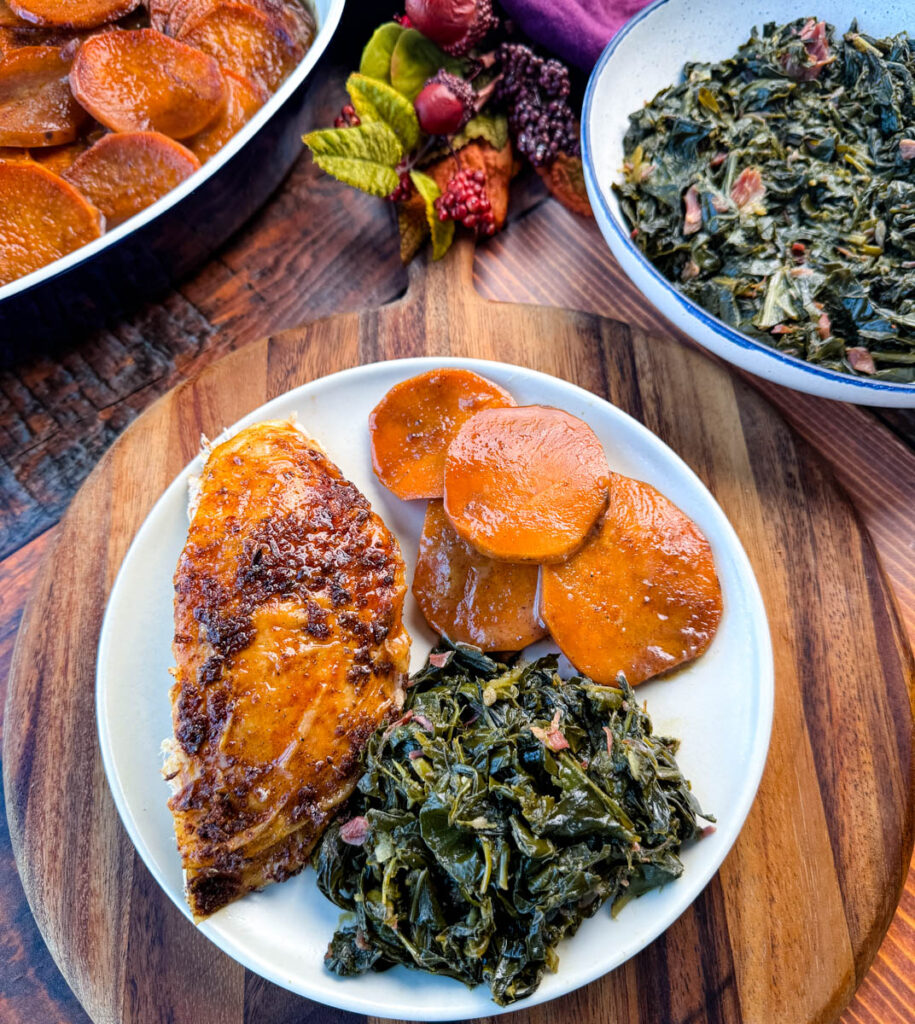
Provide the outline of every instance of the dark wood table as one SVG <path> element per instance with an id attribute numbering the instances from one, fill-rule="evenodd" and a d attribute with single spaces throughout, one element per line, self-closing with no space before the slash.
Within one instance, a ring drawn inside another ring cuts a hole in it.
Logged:
<path id="1" fill-rule="evenodd" d="M 282 328 L 334 312 L 374 306 L 396 297 L 406 287 L 392 212 L 384 203 L 351 191 L 318 173 L 304 155 L 279 191 L 255 219 L 224 246 L 196 276 L 126 320 L 66 348 L 31 354 L 25 342 L 19 363 L 0 375 L 0 709 L 2 705 L 15 634 L 33 576 L 57 521 L 79 485 L 114 438 L 158 396 L 232 349 Z M 478 250 L 473 280 L 487 298 L 590 310 L 671 336 L 679 333 L 648 305 L 621 274 L 593 222 L 573 216 L 548 197 L 537 179 L 529 176 L 514 188 L 509 227 Z M 910 643 L 915 639 L 915 453 L 915 413 L 864 410 L 816 400 L 762 385 L 763 393 L 832 465 L 870 531 L 893 588 Z M 88 1019 L 55 966 L 32 919 L 17 876 L 4 815 L 0 813 L 0 1020 L 7 1024 L 85 1024 Z M 842 1020 L 844 1024 L 911 1024 L 915 1019 L 915 873 L 913 869 L 888 936 Z M 342 81 L 354 58 L 346 38 L 363 38 L 376 16 L 351 7 L 338 40 L 323 61 L 309 102 L 314 124 L 329 124 L 342 101 Z M 265 1000 L 265 1024 L 300 1019 L 292 1002 Z"/>

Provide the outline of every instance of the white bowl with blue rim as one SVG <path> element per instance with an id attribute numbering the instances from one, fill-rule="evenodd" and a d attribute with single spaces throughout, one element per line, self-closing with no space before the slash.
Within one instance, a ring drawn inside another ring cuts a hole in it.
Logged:
<path id="1" fill-rule="evenodd" d="M 810 16 L 830 22 L 841 35 L 856 17 L 861 30 L 880 38 L 906 31 L 915 36 L 915 8 L 910 0 L 818 0 L 799 7 L 796 0 L 756 0 L 752 3 L 723 3 L 719 0 L 657 0 L 633 17 L 607 45 L 592 73 L 586 93 L 582 118 L 582 147 L 586 187 L 599 226 L 619 264 L 647 299 L 663 314 L 699 344 L 742 369 L 789 388 L 832 399 L 873 406 L 915 407 L 915 384 L 895 383 L 840 373 L 780 352 L 725 324 L 685 296 L 650 263 L 632 239 L 612 186 L 622 178 L 623 142 L 630 116 L 665 87 L 681 81 L 686 61 L 716 61 L 731 57 L 756 27 L 772 21 L 781 24 Z"/>

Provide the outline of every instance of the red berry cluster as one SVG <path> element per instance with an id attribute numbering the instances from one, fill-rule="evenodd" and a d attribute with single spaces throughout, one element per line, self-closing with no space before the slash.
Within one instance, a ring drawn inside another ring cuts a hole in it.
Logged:
<path id="1" fill-rule="evenodd" d="M 399 177 L 399 184 L 386 198 L 393 202 L 400 202 L 405 201 L 410 198 L 414 191 L 414 187 L 404 160 L 395 169 Z"/>
<path id="2" fill-rule="evenodd" d="M 485 236 L 493 235 L 496 229 L 495 220 L 490 200 L 485 187 L 486 179 L 484 173 L 479 170 L 462 169 L 449 181 L 445 191 L 435 200 L 435 207 L 440 221 L 453 220 Z"/>
<path id="3" fill-rule="evenodd" d="M 361 121 L 354 108 L 350 103 L 343 106 L 340 114 L 334 119 L 334 128 L 353 127 L 360 125 Z"/>

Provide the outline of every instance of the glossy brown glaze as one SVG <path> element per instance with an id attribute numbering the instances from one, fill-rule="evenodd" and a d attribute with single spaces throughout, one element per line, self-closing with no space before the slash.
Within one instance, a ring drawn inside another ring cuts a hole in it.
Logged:
<path id="1" fill-rule="evenodd" d="M 179 140 L 194 136 L 217 118 L 226 103 L 227 87 L 218 63 L 209 55 L 154 30 L 145 28 L 129 31 L 109 31 L 93 36 L 81 46 L 70 72 L 70 84 L 75 97 L 100 123 L 116 132 L 157 131 Z"/>
<path id="2" fill-rule="evenodd" d="M 63 174 L 105 217 L 108 230 L 128 219 L 166 194 L 201 167 L 196 155 L 179 143 L 158 132 L 125 132 L 107 134 L 79 156 Z"/>
<path id="3" fill-rule="evenodd" d="M 446 515 L 441 500 L 431 500 L 427 507 L 412 588 L 415 597 L 425 618 L 433 629 L 455 641 L 470 643 L 489 651 L 516 651 L 546 636 L 547 631 L 539 619 L 537 608 L 538 565 L 495 561 L 478 552 L 455 532 Z"/>
<path id="4" fill-rule="evenodd" d="M 606 505 L 608 468 L 600 442 L 588 424 L 562 410 L 541 406 L 482 410 L 461 428 L 448 450 L 444 476 L 444 507 L 453 526 L 463 538 L 489 557 L 516 562 L 548 562 L 562 560 L 577 551 Z"/>
<path id="5" fill-rule="evenodd" d="M 273 92 L 303 56 L 311 40 L 303 41 L 296 36 L 292 25 L 286 20 L 260 10 L 248 4 L 223 0 L 200 17 L 184 22 L 178 35 L 184 42 L 214 57 L 224 67 L 256 82 Z"/>
<path id="6" fill-rule="evenodd" d="M 268 97 L 267 90 L 246 78 L 229 71 L 223 71 L 228 91 L 226 104 L 218 117 L 200 133 L 186 141 L 186 145 L 203 163 L 217 153 L 222 147 L 260 108 Z"/>
<path id="7" fill-rule="evenodd" d="M 442 498 L 445 456 L 449 445 L 465 422 L 481 409 L 514 406 L 514 398 L 501 387 L 473 372 L 457 368 L 445 368 L 425 373 L 401 382 L 392 387 L 371 413 L 369 419 L 374 470 L 381 482 L 397 496 L 404 499 Z"/>
<path id="8" fill-rule="evenodd" d="M 86 112 L 76 101 L 69 87 L 68 76 L 72 60 L 64 55 L 61 49 L 51 46 L 27 46 L 12 51 L 0 61 L 0 147 L 42 147 L 62 145 L 73 141 L 88 118 Z"/>
<path id="9" fill-rule="evenodd" d="M 0 285 L 9 282 L 99 237 L 102 227 L 100 215 L 73 186 L 37 163 L 0 161 Z"/>
<path id="10" fill-rule="evenodd" d="M 129 13 L 140 5 L 141 0 L 9 0 L 9 7 L 24 20 L 38 25 L 67 28 L 93 28 L 107 23 Z"/>
<path id="11" fill-rule="evenodd" d="M 580 551 L 565 563 L 543 567 L 541 614 L 558 646 L 577 669 L 600 683 L 612 684 L 621 671 L 633 685 L 703 654 L 713 638 L 722 614 L 721 592 L 710 547 L 697 525 L 652 486 L 615 473 L 611 475 L 609 508 L 597 530 Z"/>
<path id="12" fill-rule="evenodd" d="M 189 903 L 196 917 L 204 917 L 238 896 L 300 870 L 320 832 L 355 785 L 359 754 L 370 733 L 402 700 L 402 681 L 408 666 L 409 640 L 400 618 L 405 591 L 404 568 L 398 544 L 355 486 L 346 481 L 317 445 L 286 421 L 250 426 L 211 452 L 200 482 L 199 499 L 175 576 L 175 682 L 171 692 L 176 743 L 167 771 L 175 791 L 170 803 L 186 876 Z"/>

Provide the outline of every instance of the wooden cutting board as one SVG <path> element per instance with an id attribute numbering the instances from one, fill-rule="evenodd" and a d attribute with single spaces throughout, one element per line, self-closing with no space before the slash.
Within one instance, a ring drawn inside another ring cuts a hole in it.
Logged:
<path id="1" fill-rule="evenodd" d="M 95 729 L 94 676 L 97 639 L 109 590 L 131 539 L 161 491 L 197 450 L 201 431 L 210 436 L 273 396 L 321 375 L 378 359 L 451 353 L 523 364 L 576 382 L 625 409 L 662 437 L 706 482 L 737 529 L 757 573 L 770 618 L 776 665 L 775 719 L 768 764 L 755 805 L 732 853 L 699 899 L 665 934 L 629 963 L 584 990 L 513 1017 L 515 1022 L 786 1024 L 835 1020 L 879 946 L 896 905 L 911 856 L 913 836 L 913 666 L 873 544 L 826 467 L 749 386 L 694 351 L 592 315 L 483 301 L 472 289 L 472 246 L 460 242 L 443 263 L 413 266 L 405 298 L 381 309 L 332 317 L 250 345 L 227 357 L 150 407 L 108 452 L 77 496 L 57 532 L 20 629 L 9 686 L 3 765 L 12 840 L 29 902 L 54 958 L 93 1020 L 122 1024 L 272 1024 L 308 1020 L 337 1024 L 358 1018 L 309 1003 L 248 974 L 198 934 L 153 882 L 120 826 L 102 770 Z"/>

